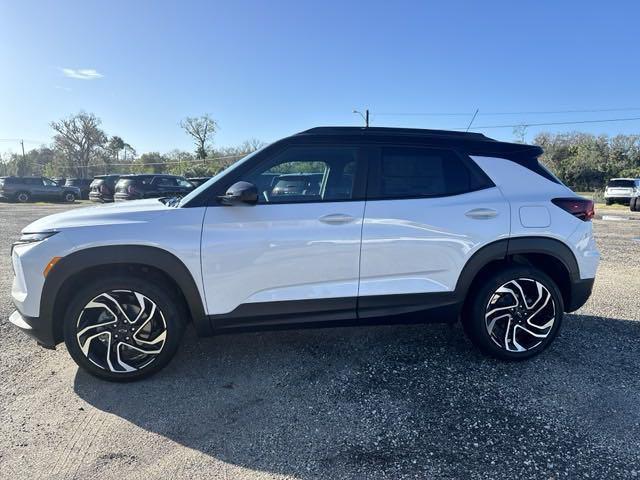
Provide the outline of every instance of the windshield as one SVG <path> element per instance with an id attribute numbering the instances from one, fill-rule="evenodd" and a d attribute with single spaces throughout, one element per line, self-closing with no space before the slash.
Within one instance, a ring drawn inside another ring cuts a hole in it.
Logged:
<path id="1" fill-rule="evenodd" d="M 260 152 L 268 146 L 265 146 L 251 153 L 240 159 L 227 168 L 223 170 L 198 187 L 182 198 L 177 206 L 179 207 L 184 205 L 204 191 L 211 185 L 228 173 L 234 170 Z"/>

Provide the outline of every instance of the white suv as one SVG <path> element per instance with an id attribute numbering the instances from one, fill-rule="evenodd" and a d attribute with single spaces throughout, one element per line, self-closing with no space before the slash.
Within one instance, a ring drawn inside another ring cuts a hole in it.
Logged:
<path id="1" fill-rule="evenodd" d="M 633 199 L 640 196 L 640 179 L 628 178 L 613 178 L 608 183 L 604 193 L 606 205 L 610 205 L 616 203 L 628 204 L 635 211 Z"/>
<path id="2" fill-rule="evenodd" d="M 135 380 L 160 370 L 176 352 L 187 321 L 201 334 L 268 327 L 354 324 L 420 321 L 461 321 L 468 336 L 479 349 L 498 358 L 516 360 L 531 357 L 546 348 L 558 333 L 563 315 L 582 306 L 591 293 L 599 257 L 592 234 L 593 203 L 574 194 L 537 162 L 540 147 L 498 142 L 479 134 L 442 131 L 381 128 L 321 127 L 299 133 L 253 153 L 181 199 L 154 199 L 79 209 L 43 218 L 26 227 L 12 252 L 15 275 L 12 293 L 17 310 L 10 320 L 47 348 L 64 341 L 74 361 L 93 375 L 112 380 Z"/>

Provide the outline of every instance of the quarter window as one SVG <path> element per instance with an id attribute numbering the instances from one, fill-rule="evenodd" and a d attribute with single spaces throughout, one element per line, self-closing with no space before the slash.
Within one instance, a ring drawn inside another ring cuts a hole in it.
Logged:
<path id="1" fill-rule="evenodd" d="M 382 148 L 381 164 L 378 197 L 383 198 L 403 198 L 426 197 L 454 195 L 476 190 L 483 187 L 481 182 L 455 152 L 446 150 L 421 148 L 402 147 Z"/>

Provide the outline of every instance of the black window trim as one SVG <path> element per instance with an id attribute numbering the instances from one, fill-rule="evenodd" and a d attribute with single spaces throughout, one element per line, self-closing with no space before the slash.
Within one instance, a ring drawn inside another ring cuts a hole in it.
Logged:
<path id="1" fill-rule="evenodd" d="M 496 187 L 496 185 L 480 167 L 465 153 L 454 147 L 449 148 L 444 146 L 418 145 L 414 143 L 409 143 L 392 142 L 381 144 L 371 145 L 372 150 L 369 162 L 369 170 L 368 185 L 366 199 L 368 201 L 391 201 L 421 199 L 442 198 L 457 196 Z M 385 148 L 399 148 L 420 149 L 432 151 L 444 151 L 452 153 L 458 157 L 466 168 L 469 170 L 469 174 L 478 177 L 480 187 L 461 192 L 440 194 L 401 196 L 396 197 L 382 196 L 379 190 L 382 170 L 382 153 Z"/>

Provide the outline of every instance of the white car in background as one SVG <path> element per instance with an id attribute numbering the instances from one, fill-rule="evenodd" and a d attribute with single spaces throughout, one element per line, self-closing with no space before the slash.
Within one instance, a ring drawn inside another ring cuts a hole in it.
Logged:
<path id="1" fill-rule="evenodd" d="M 626 205 L 631 205 L 631 199 L 640 195 L 640 179 L 628 178 L 613 178 L 608 183 L 604 195 L 606 205 L 611 205 L 615 203 L 620 203 Z"/>

